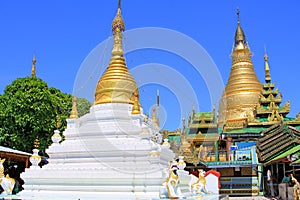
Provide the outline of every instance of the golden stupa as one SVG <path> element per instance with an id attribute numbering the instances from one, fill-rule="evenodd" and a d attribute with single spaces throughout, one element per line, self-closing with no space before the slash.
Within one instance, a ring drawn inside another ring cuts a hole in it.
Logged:
<path id="1" fill-rule="evenodd" d="M 74 119 L 78 118 L 77 103 L 77 99 L 75 95 L 73 98 L 72 109 L 70 113 L 70 114 L 69 118 Z"/>
<path id="2" fill-rule="evenodd" d="M 121 13 L 120 2 L 119 4 L 118 11 L 112 23 L 112 28 L 114 40 L 114 45 L 112 51 L 112 56 L 109 65 L 103 75 L 98 82 L 95 93 L 95 98 L 94 105 L 98 104 L 107 103 L 125 103 L 134 104 L 135 99 L 135 95 L 138 96 L 138 88 L 136 83 L 134 79 L 128 70 L 124 57 L 124 53 L 122 47 L 122 33 L 124 30 L 124 22 Z"/>
<path id="3" fill-rule="evenodd" d="M 254 67 L 251 59 L 252 55 L 244 33 L 241 27 L 238 12 L 238 24 L 235 36 L 234 46 L 231 54 L 232 60 L 232 65 L 230 75 L 222 97 L 220 101 L 218 119 L 219 124 L 227 124 L 227 122 L 232 122 L 241 120 L 249 117 L 253 117 L 254 115 L 255 106 L 259 103 L 259 99 L 262 88 L 262 85 L 259 81 L 254 70 Z"/>

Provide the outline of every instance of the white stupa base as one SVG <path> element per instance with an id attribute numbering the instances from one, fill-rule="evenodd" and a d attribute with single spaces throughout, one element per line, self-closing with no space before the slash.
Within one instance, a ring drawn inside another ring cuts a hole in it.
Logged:
<path id="1" fill-rule="evenodd" d="M 174 153 L 169 149 L 153 141 L 154 137 L 159 136 L 158 127 L 149 119 L 143 114 L 131 115 L 132 105 L 115 103 L 94 105 L 88 114 L 78 119 L 67 119 L 67 129 L 64 131 L 65 141 L 58 143 L 53 143 L 46 151 L 50 157 L 49 163 L 41 168 L 36 167 L 27 169 L 20 177 L 25 181 L 24 190 L 19 193 L 19 198 L 24 199 L 93 199 L 151 199 L 159 197 L 159 189 L 161 184 L 165 178 L 163 171 L 168 167 L 169 163 L 174 157 Z"/>
<path id="2" fill-rule="evenodd" d="M 35 191 L 32 191 L 24 193 L 20 196 L 21 195 L 17 195 L 13 198 L 20 198 L 23 200 L 80 200 L 107 200 L 107 199 L 111 200 L 118 199 L 126 200 L 126 199 L 130 200 L 139 199 L 148 199 L 150 200 L 155 199 L 159 199 L 156 192 L 150 193 L 152 192 L 143 193 L 145 192 L 135 192 L 131 193 L 119 192 L 91 192 L 73 191 L 75 192 L 69 191 L 41 191 L 37 192 Z"/>

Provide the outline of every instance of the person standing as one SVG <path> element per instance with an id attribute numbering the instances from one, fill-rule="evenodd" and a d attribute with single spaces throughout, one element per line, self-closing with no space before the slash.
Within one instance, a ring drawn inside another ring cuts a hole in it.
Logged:
<path id="1" fill-rule="evenodd" d="M 268 169 L 267 174 L 267 180 L 270 190 L 271 195 L 274 199 L 275 195 L 275 191 L 273 183 L 273 177 L 270 169 L 269 171 Z"/>

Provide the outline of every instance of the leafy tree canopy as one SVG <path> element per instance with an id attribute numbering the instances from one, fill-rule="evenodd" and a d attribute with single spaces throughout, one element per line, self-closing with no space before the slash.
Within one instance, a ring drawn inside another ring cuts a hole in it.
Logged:
<path id="1" fill-rule="evenodd" d="M 80 117 L 88 113 L 90 108 L 92 105 L 89 101 L 84 98 L 77 98 L 77 104 L 78 116 Z"/>
<path id="2" fill-rule="evenodd" d="M 49 88 L 47 84 L 41 79 L 34 77 L 27 77 L 25 78 L 18 78 L 5 88 L 4 94 L 0 96 L 0 121 L 1 125 L 0 130 L 0 145 L 6 146 L 26 152 L 31 152 L 33 148 L 33 143 L 37 136 L 40 142 L 39 148 L 44 155 L 45 153 L 45 149 L 52 143 L 51 138 L 55 129 L 59 129 L 62 131 L 66 126 L 66 118 L 68 118 L 72 107 L 72 96 L 69 94 L 65 94 L 55 88 Z"/>

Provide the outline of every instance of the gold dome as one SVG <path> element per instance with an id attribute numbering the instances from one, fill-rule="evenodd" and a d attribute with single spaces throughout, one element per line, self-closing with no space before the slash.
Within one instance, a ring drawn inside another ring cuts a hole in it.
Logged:
<path id="1" fill-rule="evenodd" d="M 103 75 L 98 82 L 95 93 L 95 99 L 94 104 L 111 103 L 125 103 L 134 104 L 134 93 L 137 93 L 138 96 L 138 89 L 137 85 L 134 79 L 131 75 L 127 68 L 122 47 L 122 33 L 124 30 L 124 22 L 121 13 L 120 2 L 119 4 L 118 11 L 112 23 L 112 27 L 114 39 L 114 44 L 112 52 L 112 56 L 109 65 Z"/>
<path id="2" fill-rule="evenodd" d="M 262 89 L 262 85 L 259 81 L 254 70 L 254 67 L 251 60 L 252 54 L 248 45 L 245 38 L 246 38 L 239 21 L 238 22 L 238 26 L 236 31 L 234 45 L 231 57 L 232 57 L 232 64 L 230 76 L 220 101 L 218 118 L 219 124 L 223 124 L 227 121 L 241 119 L 246 118 L 250 116 L 254 116 L 253 112 L 255 107 L 259 102 L 259 97 Z"/>

